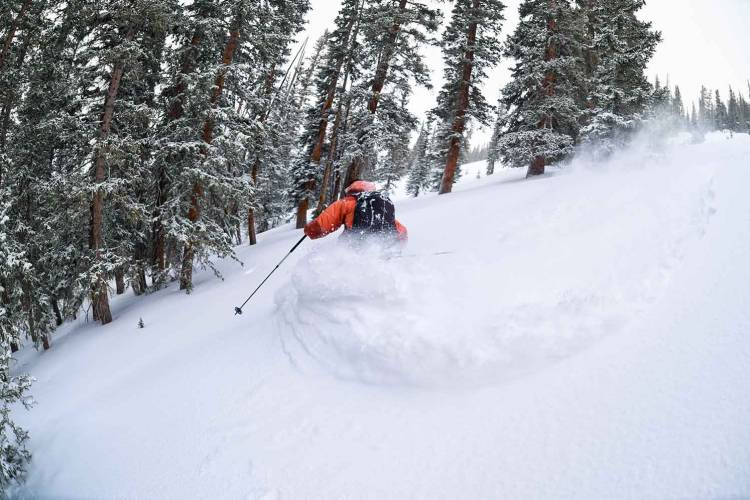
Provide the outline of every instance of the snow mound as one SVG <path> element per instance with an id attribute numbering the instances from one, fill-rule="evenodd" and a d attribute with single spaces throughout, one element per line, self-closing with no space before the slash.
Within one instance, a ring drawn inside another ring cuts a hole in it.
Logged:
<path id="1" fill-rule="evenodd" d="M 320 367 L 340 378 L 378 385 L 402 385 L 432 387 L 458 387 L 495 384 L 539 369 L 589 346 L 606 331 L 613 331 L 618 320 L 596 313 L 607 307 L 603 297 L 592 294 L 580 296 L 568 295 L 553 304 L 536 303 L 502 306 L 495 301 L 489 289 L 482 299 L 475 295 L 461 295 L 448 299 L 457 290 L 485 288 L 484 272 L 493 269 L 489 262 L 474 259 L 469 263 L 459 261 L 453 256 L 421 256 L 388 259 L 352 252 L 342 247 L 324 252 L 315 252 L 300 261 L 288 284 L 276 294 L 278 328 L 285 350 L 295 365 L 302 370 L 314 370 Z M 442 265 L 450 266 L 450 272 L 443 272 Z"/>

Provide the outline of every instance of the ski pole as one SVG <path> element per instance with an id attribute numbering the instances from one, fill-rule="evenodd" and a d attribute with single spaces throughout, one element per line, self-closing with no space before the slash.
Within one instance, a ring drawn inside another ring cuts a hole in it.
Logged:
<path id="1" fill-rule="evenodd" d="M 263 285 L 271 276 L 281 265 L 297 248 L 305 239 L 308 236 L 304 235 L 302 237 L 291 249 L 266 277 L 243 303 L 240 307 L 235 307 L 235 315 L 241 315 L 243 307 L 247 304 Z"/>

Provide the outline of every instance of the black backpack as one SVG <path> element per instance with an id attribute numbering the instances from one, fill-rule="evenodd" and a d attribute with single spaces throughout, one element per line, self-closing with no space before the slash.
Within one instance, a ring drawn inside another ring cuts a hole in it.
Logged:
<path id="1" fill-rule="evenodd" d="M 372 191 L 370 192 L 362 192 L 356 195 L 357 199 L 352 230 L 356 233 L 363 236 L 368 235 L 387 235 L 397 233 L 395 214 L 395 208 L 388 195 L 379 191 Z"/>

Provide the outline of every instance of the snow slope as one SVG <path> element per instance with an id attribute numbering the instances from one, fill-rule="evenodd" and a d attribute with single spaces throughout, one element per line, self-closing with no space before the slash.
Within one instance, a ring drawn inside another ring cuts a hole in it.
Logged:
<path id="1" fill-rule="evenodd" d="M 538 179 L 524 181 L 522 171 L 504 170 L 480 181 L 467 174 L 454 194 L 399 201 L 396 213 L 410 229 L 410 244 L 400 259 L 346 253 L 334 238 L 304 243 L 239 318 L 231 311 L 294 243 L 300 233 L 286 227 L 261 235 L 258 247 L 237 249 L 246 266 L 223 262 L 224 282 L 200 273 L 194 294 L 185 296 L 173 288 L 145 297 L 118 297 L 114 302 L 115 323 L 104 327 L 81 323 L 65 326 L 48 352 L 22 351 L 17 369 L 30 371 L 38 380 L 32 391 L 40 404 L 30 412 L 16 411 L 15 418 L 30 431 L 35 456 L 28 482 L 16 495 L 22 498 L 712 498 L 750 498 L 750 196 L 750 137 L 714 135 L 701 145 L 673 144 L 657 155 L 635 148 L 603 166 L 581 162 Z"/>

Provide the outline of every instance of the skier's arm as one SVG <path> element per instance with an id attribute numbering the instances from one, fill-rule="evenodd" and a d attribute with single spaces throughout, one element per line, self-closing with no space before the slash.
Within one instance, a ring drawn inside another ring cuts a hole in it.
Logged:
<path id="1" fill-rule="evenodd" d="M 305 226 L 304 232 L 310 239 L 317 239 L 336 231 L 345 222 L 346 210 L 346 204 L 344 198 L 332 204 L 327 208 L 314 220 Z"/>
<path id="2" fill-rule="evenodd" d="M 406 227 L 397 220 L 395 221 L 396 225 L 397 233 L 398 233 L 397 238 L 399 241 L 406 242 L 408 239 L 408 232 Z"/>

